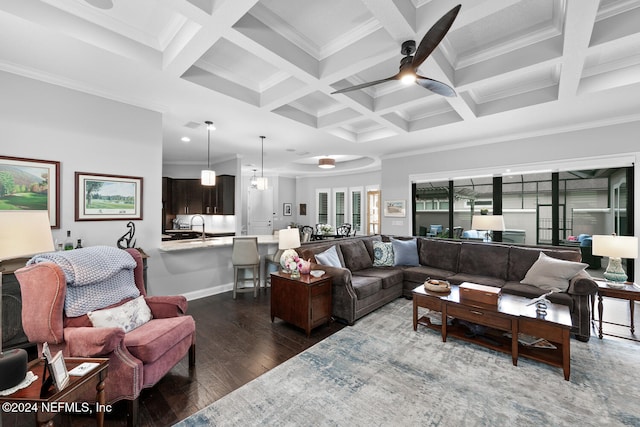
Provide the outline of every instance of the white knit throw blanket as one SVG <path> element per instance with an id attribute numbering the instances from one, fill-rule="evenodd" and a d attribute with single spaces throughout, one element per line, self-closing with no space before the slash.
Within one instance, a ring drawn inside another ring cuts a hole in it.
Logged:
<path id="1" fill-rule="evenodd" d="M 43 262 L 52 262 L 58 265 L 64 272 L 67 284 L 67 292 L 65 300 L 65 310 L 67 316 L 74 317 L 82 315 L 90 311 L 106 307 L 127 298 L 132 298 L 140 295 L 139 291 L 135 284 L 133 271 L 136 266 L 136 262 L 130 254 L 123 250 L 114 247 L 104 246 L 95 246 L 67 251 L 52 252 L 36 255 L 28 261 L 27 265 Z"/>

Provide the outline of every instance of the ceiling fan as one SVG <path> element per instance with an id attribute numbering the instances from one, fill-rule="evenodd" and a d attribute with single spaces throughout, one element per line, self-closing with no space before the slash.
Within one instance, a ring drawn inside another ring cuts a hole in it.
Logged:
<path id="1" fill-rule="evenodd" d="M 365 88 L 392 80 L 400 80 L 408 83 L 413 82 L 437 94 L 449 97 L 457 96 L 454 89 L 442 82 L 418 75 L 416 71 L 421 64 L 425 61 L 442 40 L 448 32 L 461 8 L 461 5 L 457 5 L 437 21 L 426 34 L 416 49 L 416 44 L 414 40 L 405 41 L 402 45 L 401 52 L 404 56 L 401 60 L 398 74 L 387 78 L 353 86 L 332 92 L 332 94 L 337 94 Z"/>

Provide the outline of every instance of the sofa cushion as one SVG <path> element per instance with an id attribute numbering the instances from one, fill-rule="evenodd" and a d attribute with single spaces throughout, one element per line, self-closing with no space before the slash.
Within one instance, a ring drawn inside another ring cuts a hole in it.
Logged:
<path id="1" fill-rule="evenodd" d="M 375 277 L 381 279 L 382 283 L 382 288 L 387 289 L 397 285 L 403 282 L 403 269 L 399 268 L 393 268 L 374 267 L 366 269 L 360 270 L 355 273 L 359 276 Z"/>
<path id="2" fill-rule="evenodd" d="M 145 364 L 151 363 L 167 353 L 170 348 L 183 340 L 195 331 L 195 322 L 191 316 L 180 316 L 178 317 L 159 319 L 153 319 L 142 326 L 126 334 L 124 340 L 124 344 L 132 355 L 140 360 Z"/>
<path id="3" fill-rule="evenodd" d="M 426 280 L 429 278 L 433 279 L 444 280 L 456 273 L 452 271 L 444 270 L 427 266 L 418 266 L 416 267 L 408 267 L 403 270 L 404 278 L 404 282 L 410 282 L 422 284 Z"/>
<path id="4" fill-rule="evenodd" d="M 361 300 L 376 294 L 382 289 L 382 283 L 381 278 L 356 275 L 352 275 L 352 285 L 355 292 L 358 300 Z"/>
<path id="5" fill-rule="evenodd" d="M 353 272 L 372 267 L 372 260 L 362 240 L 357 240 L 340 243 L 340 249 L 342 253 L 344 262 L 344 266 Z"/>
<path id="6" fill-rule="evenodd" d="M 389 242 L 373 242 L 373 249 L 374 253 L 373 266 L 394 266 L 394 260 L 393 245 Z"/>
<path id="7" fill-rule="evenodd" d="M 506 281 L 509 253 L 509 246 L 492 243 L 490 244 L 466 242 L 461 245 L 458 272 L 462 273 L 499 279 Z"/>
<path id="8" fill-rule="evenodd" d="M 394 255 L 394 265 L 397 266 L 403 265 L 408 266 L 415 266 L 419 265 L 419 261 L 417 247 L 417 239 L 402 240 L 391 238 L 391 242 L 393 247 Z"/>
<path id="9" fill-rule="evenodd" d="M 538 260 L 534 263 L 525 276 L 521 283 L 536 286 L 546 291 L 565 292 L 569 286 L 569 280 L 588 266 L 588 264 L 561 260 L 547 256 L 544 252 L 540 252 Z"/>
<path id="10" fill-rule="evenodd" d="M 454 242 L 438 239 L 420 239 L 419 257 L 419 261 L 421 265 L 435 268 L 446 271 L 457 271 L 458 267 L 459 255 L 461 246 L 462 246 L 460 242 Z"/>
<path id="11" fill-rule="evenodd" d="M 343 267 L 343 266 L 337 252 L 337 246 L 333 245 L 325 251 L 315 254 L 315 258 L 319 264 L 336 267 Z"/>
<path id="12" fill-rule="evenodd" d="M 497 287 L 501 288 L 505 284 L 504 280 L 496 277 L 479 275 L 470 273 L 458 273 L 446 279 L 452 284 L 460 284 L 464 282 L 468 282 L 483 285 Z"/>
<path id="13" fill-rule="evenodd" d="M 535 298 L 547 292 L 536 286 L 532 285 L 522 284 L 516 281 L 508 281 L 502 288 L 503 293 L 521 296 L 529 298 Z M 551 302 L 568 306 L 572 311 L 573 309 L 574 301 L 571 295 L 564 292 L 554 292 L 546 298 Z"/>
<path id="14" fill-rule="evenodd" d="M 581 254 L 577 250 L 563 249 L 539 248 L 531 247 L 531 248 L 512 246 L 509 251 L 509 260 L 507 281 L 521 281 L 534 263 L 538 260 L 540 251 L 545 253 L 545 254 L 554 258 L 570 261 L 581 262 Z"/>

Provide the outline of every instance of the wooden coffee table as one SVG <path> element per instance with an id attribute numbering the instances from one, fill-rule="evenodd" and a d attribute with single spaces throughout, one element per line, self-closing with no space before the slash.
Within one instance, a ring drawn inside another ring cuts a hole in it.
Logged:
<path id="1" fill-rule="evenodd" d="M 413 289 L 413 326 L 416 331 L 419 324 L 441 332 L 443 342 L 450 336 L 470 342 L 512 355 L 513 364 L 517 365 L 518 357 L 521 356 L 562 368 L 565 380 L 570 380 L 570 330 L 572 325 L 569 307 L 552 303 L 548 304 L 547 313 L 544 317 L 537 316 L 535 305 L 527 305 L 530 299 L 513 295 L 503 294 L 500 298 L 498 306 L 490 306 L 467 302 L 461 303 L 458 285 L 452 285 L 450 293 L 444 294 L 428 291 L 421 285 Z M 553 344 L 556 348 L 539 348 L 518 344 L 518 333 L 534 336 L 544 339 Z M 446 320 L 450 317 L 485 327 L 486 331 L 481 335 L 471 336 L 467 328 L 458 324 L 448 325 Z M 434 325 L 427 316 L 418 317 L 418 307 L 430 309 L 441 313 L 441 325 Z M 509 334 L 510 338 L 504 334 Z"/>
<path id="2" fill-rule="evenodd" d="M 79 402 L 78 409 L 83 410 L 89 407 L 96 412 L 97 426 L 102 427 L 104 423 L 104 412 L 108 409 L 105 402 L 104 381 L 107 377 L 108 363 L 108 358 L 65 358 L 66 368 L 70 370 L 84 362 L 95 362 L 99 365 L 82 376 L 71 376 L 68 385 L 62 390 L 58 391 L 52 386 L 42 397 L 40 391 L 43 380 L 44 359 L 36 359 L 28 363 L 28 369 L 39 377 L 26 388 L 19 390 L 8 396 L 0 396 L 0 402 L 14 406 L 9 406 L 11 412 L 35 412 L 38 425 L 52 425 L 52 421 L 56 414 L 63 410 L 65 402 L 76 402 L 90 386 L 96 390 L 96 405 L 87 406 L 87 402 Z"/>

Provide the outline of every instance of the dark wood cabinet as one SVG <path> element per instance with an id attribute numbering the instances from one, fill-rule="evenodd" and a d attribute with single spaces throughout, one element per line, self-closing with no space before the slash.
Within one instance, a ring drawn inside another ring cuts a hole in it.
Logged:
<path id="1" fill-rule="evenodd" d="M 303 328 L 308 336 L 313 328 L 329 322 L 331 320 L 332 304 L 331 294 L 332 290 L 332 277 L 326 274 L 319 278 L 308 275 L 303 275 L 297 279 L 292 279 L 289 274 L 277 272 L 271 274 L 271 320 L 277 317 L 296 326 Z"/>
<path id="2" fill-rule="evenodd" d="M 211 187 L 202 186 L 199 179 L 181 179 L 163 178 L 163 206 L 165 210 L 165 214 L 176 215 L 210 214 L 231 215 L 235 214 L 235 176 L 231 175 L 220 175 L 216 177 L 216 185 Z"/>
<path id="3" fill-rule="evenodd" d="M 178 215 L 203 214 L 203 199 L 202 195 L 203 189 L 199 179 L 172 179 L 172 188 L 171 193 L 172 201 L 172 213 Z"/>

